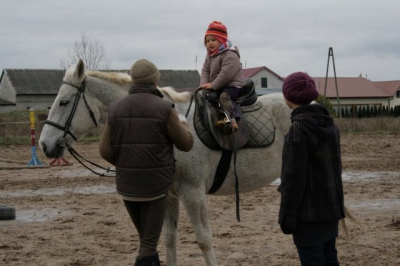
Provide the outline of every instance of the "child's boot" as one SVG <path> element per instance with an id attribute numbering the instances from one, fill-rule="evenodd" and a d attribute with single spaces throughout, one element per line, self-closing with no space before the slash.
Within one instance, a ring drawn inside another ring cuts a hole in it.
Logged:
<path id="1" fill-rule="evenodd" d="M 231 126 L 234 131 L 237 131 L 238 129 L 238 125 L 235 118 L 232 118 L 231 121 Z"/>
<path id="2" fill-rule="evenodd" d="M 227 123 L 227 119 L 225 116 L 223 120 L 219 120 L 216 122 L 216 126 L 221 128 L 225 126 L 224 125 Z"/>

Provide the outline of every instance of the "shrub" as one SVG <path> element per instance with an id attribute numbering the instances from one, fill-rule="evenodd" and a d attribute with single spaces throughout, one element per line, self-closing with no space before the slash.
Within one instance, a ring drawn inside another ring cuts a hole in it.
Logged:
<path id="1" fill-rule="evenodd" d="M 332 105 L 327 98 L 322 95 L 319 95 L 317 99 L 316 98 L 316 102 L 320 104 L 325 106 L 333 117 L 336 117 L 336 114 L 334 109 Z"/>

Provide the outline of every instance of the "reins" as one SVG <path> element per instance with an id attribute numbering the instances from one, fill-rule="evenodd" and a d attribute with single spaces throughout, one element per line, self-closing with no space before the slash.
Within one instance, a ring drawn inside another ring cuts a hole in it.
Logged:
<path id="1" fill-rule="evenodd" d="M 67 82 L 62 82 L 68 85 L 77 89 L 77 94 L 75 98 L 73 106 L 66 122 L 64 126 L 49 120 L 47 120 L 43 123 L 51 125 L 63 131 L 64 131 L 64 135 L 57 140 L 57 145 L 66 146 L 71 155 L 81 164 L 87 169 L 91 171 L 91 172 L 100 176 L 116 176 L 114 175 L 109 175 L 106 173 L 113 172 L 117 172 L 108 168 L 105 168 L 99 165 L 84 158 L 74 149 L 68 144 L 65 138 L 67 134 L 71 136 L 77 143 L 77 139 L 69 129 L 71 125 L 74 116 L 80 99 L 82 94 L 83 100 L 91 118 L 97 128 L 98 124 L 93 113 L 87 101 L 85 96 L 86 82 L 86 76 L 79 87 L 75 85 Z M 102 169 L 108 171 L 105 173 L 100 173 L 93 170 L 86 165 L 86 164 L 81 161 L 83 160 L 87 162 Z"/>
<path id="2" fill-rule="evenodd" d="M 47 124 L 51 125 L 59 129 L 64 131 L 64 137 L 68 134 L 77 142 L 77 138 L 71 133 L 69 129 L 71 125 L 72 120 L 75 114 L 80 99 L 81 94 L 85 104 L 89 112 L 90 116 L 96 127 L 98 125 L 93 112 L 88 104 L 84 93 L 86 88 L 86 77 L 82 82 L 82 83 L 79 87 L 75 85 L 70 83 L 64 82 L 63 83 L 73 87 L 77 89 L 77 94 L 75 98 L 73 106 L 68 118 L 64 126 L 55 122 L 49 120 L 45 120 L 44 123 Z"/>
<path id="3" fill-rule="evenodd" d="M 100 165 L 88 160 L 83 157 L 74 149 L 69 145 L 67 143 L 67 149 L 72 156 L 82 165 L 91 172 L 100 176 L 115 176 L 115 171 L 116 172 L 115 170 L 111 170 L 108 166 L 107 168 L 100 166 Z M 106 173 L 103 173 L 97 172 L 93 170 L 84 163 L 81 161 L 83 160 L 86 162 L 91 164 L 92 165 L 96 166 L 101 169 L 106 170 Z M 114 173 L 114 174 L 110 175 L 107 173 L 111 173 L 110 172 Z"/>
<path id="4" fill-rule="evenodd" d="M 236 217 L 238 222 L 240 222 L 240 200 L 239 185 L 239 181 L 236 169 L 236 165 L 237 153 L 235 142 L 235 131 L 233 127 L 232 128 L 232 137 L 233 145 L 234 165 L 234 169 L 235 183 L 235 187 L 236 207 Z M 193 100 L 198 91 L 202 90 L 202 88 L 199 88 L 192 94 L 189 106 L 185 116 L 187 118 L 191 108 Z"/>
<path id="5" fill-rule="evenodd" d="M 198 88 L 191 96 L 191 98 L 188 109 L 185 115 L 186 119 L 187 118 L 191 108 L 195 95 L 199 92 L 198 91 L 202 90 L 202 88 Z"/>

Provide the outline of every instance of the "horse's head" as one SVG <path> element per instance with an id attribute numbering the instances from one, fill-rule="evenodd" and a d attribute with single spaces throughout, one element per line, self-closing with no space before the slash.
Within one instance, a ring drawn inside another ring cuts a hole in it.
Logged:
<path id="1" fill-rule="evenodd" d="M 89 92 L 85 90 L 87 86 L 85 68 L 83 61 L 79 60 L 77 64 L 72 66 L 67 70 L 58 94 L 50 110 L 49 114 L 42 131 L 39 141 L 39 145 L 44 154 L 50 158 L 58 158 L 62 157 L 65 149 L 68 145 L 71 145 L 83 135 L 95 127 L 99 121 L 100 113 L 96 105 Z"/>

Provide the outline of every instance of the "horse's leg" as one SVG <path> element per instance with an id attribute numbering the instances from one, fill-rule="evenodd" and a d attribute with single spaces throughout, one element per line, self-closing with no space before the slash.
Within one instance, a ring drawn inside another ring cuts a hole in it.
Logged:
<path id="1" fill-rule="evenodd" d="M 163 228 L 163 232 L 164 240 L 166 251 L 166 260 L 168 266 L 177 266 L 177 255 L 176 251 L 177 245 L 177 226 L 179 218 L 179 198 L 169 195 L 167 197 L 167 207 L 166 214 L 164 219 Z"/>
<path id="2" fill-rule="evenodd" d="M 198 245 L 202 251 L 205 261 L 207 266 L 216 266 L 217 263 L 212 244 L 212 233 L 210 228 L 208 212 L 206 201 L 206 196 L 203 191 L 205 190 L 199 187 L 198 188 L 186 189 L 182 192 L 180 197 L 183 203 L 195 233 Z"/>

